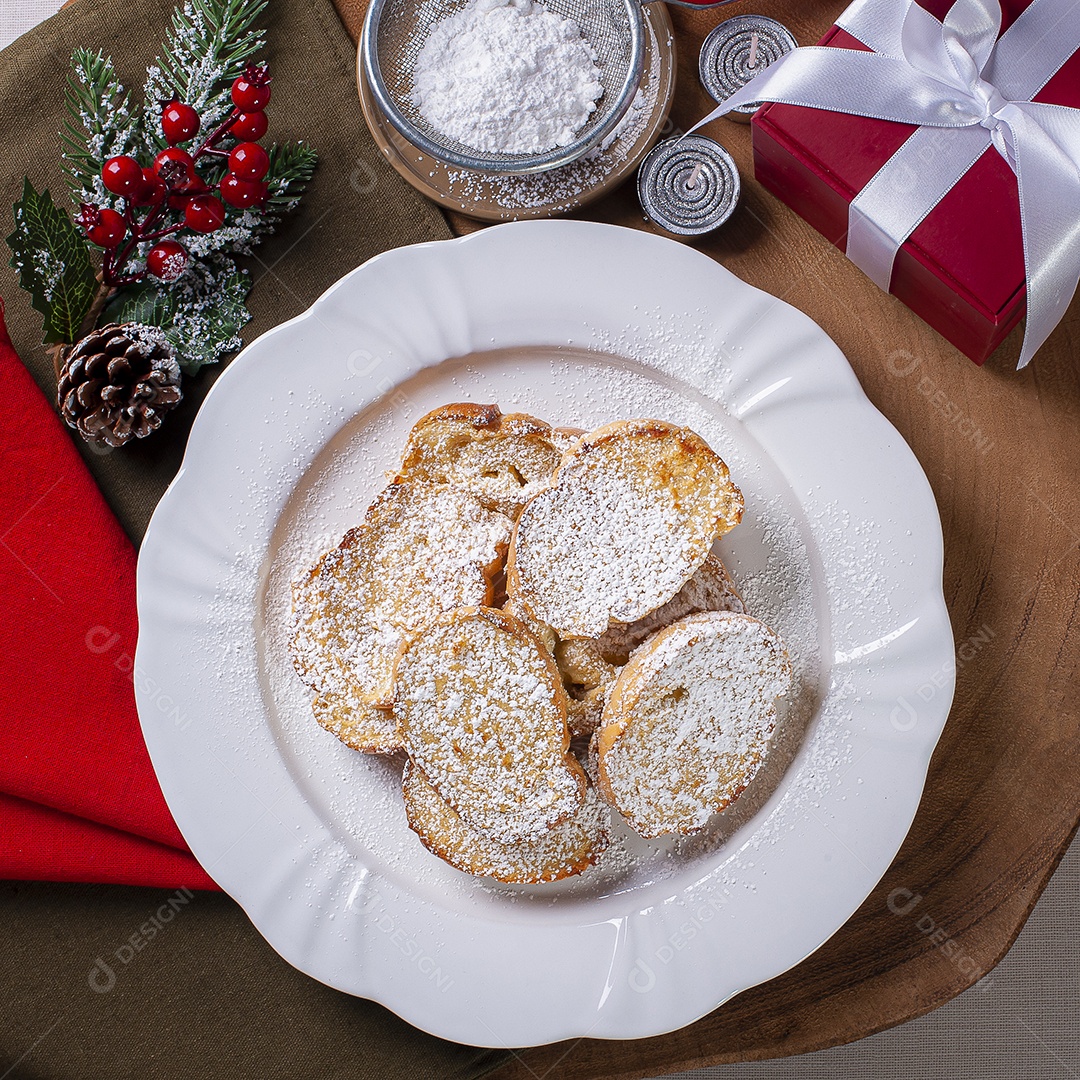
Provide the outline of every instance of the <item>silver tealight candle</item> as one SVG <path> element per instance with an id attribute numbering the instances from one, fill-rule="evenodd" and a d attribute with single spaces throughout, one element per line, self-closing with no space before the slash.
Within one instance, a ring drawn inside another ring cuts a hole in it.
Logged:
<path id="1" fill-rule="evenodd" d="M 677 236 L 697 236 L 711 231 L 728 220 L 738 203 L 741 185 L 738 170 L 729 153 L 718 143 L 704 136 L 688 135 L 659 143 L 644 159 L 638 173 L 638 194 L 646 216 L 665 231 Z"/>
<path id="2" fill-rule="evenodd" d="M 699 77 L 706 91 L 720 104 L 779 58 L 798 47 L 794 37 L 783 24 L 764 16 L 747 14 L 733 17 L 717 25 L 704 40 L 699 59 Z M 761 102 L 747 104 L 726 114 L 733 119 L 749 121 Z"/>

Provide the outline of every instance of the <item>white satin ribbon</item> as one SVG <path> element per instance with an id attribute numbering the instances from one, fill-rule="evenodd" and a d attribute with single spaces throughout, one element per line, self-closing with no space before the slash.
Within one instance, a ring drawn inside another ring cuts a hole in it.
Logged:
<path id="1" fill-rule="evenodd" d="M 1027 325 L 1018 367 L 1025 367 L 1064 314 L 1080 280 L 1080 110 L 1031 101 L 1080 45 L 1080 2 L 1076 0 L 1034 0 L 1000 38 L 1001 11 L 996 0 L 956 0 L 942 23 L 912 0 L 857 0 L 837 22 L 873 52 L 823 47 L 800 48 L 780 58 L 691 129 L 753 101 L 779 102 L 917 125 L 918 129 L 873 177 L 850 205 L 847 255 L 887 292 L 897 251 L 927 215 L 992 144 L 1017 174 L 1027 286 Z"/>

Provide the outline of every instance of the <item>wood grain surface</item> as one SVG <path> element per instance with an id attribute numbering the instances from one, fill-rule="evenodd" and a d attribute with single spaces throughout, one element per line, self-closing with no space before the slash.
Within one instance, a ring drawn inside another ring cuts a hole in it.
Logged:
<path id="1" fill-rule="evenodd" d="M 974 983 L 1007 952 L 1074 833 L 1080 813 L 1080 733 L 1077 686 L 1080 562 L 1080 364 L 1080 301 L 1071 310 L 1029 369 L 1017 374 L 1018 330 L 980 370 L 893 298 L 879 291 L 835 248 L 753 181 L 748 127 L 720 120 L 708 132 L 730 148 L 744 174 L 744 201 L 731 223 L 698 246 L 739 276 L 795 305 L 816 320 L 844 351 L 871 400 L 896 425 L 923 465 L 939 503 L 945 538 L 944 589 L 957 645 L 956 698 L 910 835 L 882 882 L 850 921 L 813 956 L 777 979 L 745 992 L 695 1025 L 664 1037 L 621 1043 L 581 1040 L 523 1052 L 496 1074 L 499 1079 L 644 1077 L 717 1063 L 797 1054 L 857 1039 L 928 1012 Z M 680 58 L 674 124 L 684 130 L 707 112 L 711 104 L 696 79 L 699 44 L 712 25 L 748 6 L 741 3 L 705 12 L 672 7 Z M 803 45 L 815 43 L 845 6 L 842 0 L 758 0 L 751 10 L 783 20 Z M 589 218 L 647 229 L 630 183 L 583 213 Z M 335 0 L 354 36 L 361 20 L 357 0 Z M 912 893 L 922 898 L 907 914 L 894 914 L 888 899 L 899 888 L 895 909 Z M 476 226 L 455 218 L 459 231 Z"/>

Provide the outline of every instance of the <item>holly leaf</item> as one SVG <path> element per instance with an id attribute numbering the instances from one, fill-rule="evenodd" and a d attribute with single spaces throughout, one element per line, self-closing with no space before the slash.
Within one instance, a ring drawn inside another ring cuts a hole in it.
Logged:
<path id="1" fill-rule="evenodd" d="M 50 344 L 75 341 L 82 322 L 90 308 L 97 288 L 97 282 L 86 243 L 67 213 L 55 206 L 49 192 L 37 193 L 26 177 L 21 200 L 14 205 L 15 230 L 6 240 L 12 252 L 11 265 L 20 273 L 20 286 L 31 294 L 31 305 L 44 315 L 43 342 Z"/>
<path id="2" fill-rule="evenodd" d="M 145 281 L 136 285 L 126 287 L 115 295 L 105 307 L 102 324 L 132 322 L 166 329 L 172 325 L 178 299 L 176 294 L 170 289 Z"/>
<path id="3" fill-rule="evenodd" d="M 191 264 L 182 278 L 172 286 L 147 281 L 121 291 L 105 310 L 106 321 L 135 322 L 160 327 L 177 353 L 177 359 L 184 373 L 193 376 L 203 365 L 217 362 L 224 354 L 238 350 L 242 344 L 239 332 L 251 317 L 245 302 L 251 287 L 249 276 L 229 259 L 221 257 Z"/>

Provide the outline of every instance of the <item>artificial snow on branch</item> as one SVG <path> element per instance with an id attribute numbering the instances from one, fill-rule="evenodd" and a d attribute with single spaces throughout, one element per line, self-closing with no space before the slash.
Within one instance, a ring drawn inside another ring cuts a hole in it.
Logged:
<path id="1" fill-rule="evenodd" d="M 302 143 L 263 146 L 272 81 L 269 69 L 255 60 L 265 43 L 265 31 L 254 25 L 267 0 L 185 0 L 175 11 L 161 56 L 149 67 L 141 104 L 120 82 L 110 57 L 85 47 L 75 50 L 64 96 L 68 116 L 60 136 L 65 174 L 76 211 L 74 218 L 26 180 L 8 242 L 21 284 L 44 317 L 44 341 L 58 345 L 58 367 L 70 383 L 83 369 L 70 369 L 71 345 L 104 323 L 124 326 L 125 341 L 144 332 L 163 344 L 183 372 L 189 375 L 240 347 L 240 331 L 250 318 L 246 303 L 251 278 L 234 260 L 251 252 L 298 203 L 318 162 L 314 149 Z M 122 442 L 149 434 L 157 425 L 123 420 Z M 87 438 L 96 423 L 83 418 L 76 428 Z M 129 390 L 140 402 L 138 379 Z"/>

